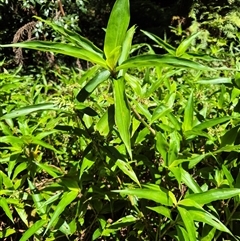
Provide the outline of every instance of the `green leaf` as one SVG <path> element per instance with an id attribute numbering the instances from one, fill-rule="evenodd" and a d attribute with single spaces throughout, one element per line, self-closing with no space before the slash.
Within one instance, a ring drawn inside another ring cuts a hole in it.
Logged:
<path id="1" fill-rule="evenodd" d="M 84 37 L 83 37 L 75 32 L 65 28 L 50 21 L 42 19 L 42 18 L 35 16 L 35 18 L 47 24 L 52 27 L 55 31 L 59 33 L 63 36 L 69 41 L 76 45 L 94 53 L 98 54 L 102 57 L 103 56 L 103 52 L 96 46 L 90 41 Z"/>
<path id="2" fill-rule="evenodd" d="M 238 117 L 229 116 L 225 116 L 227 117 L 221 117 L 210 120 L 205 121 L 195 126 L 194 126 L 192 130 L 196 131 L 201 130 L 203 130 L 214 126 L 228 121 L 232 119 L 236 118 Z"/>
<path id="3" fill-rule="evenodd" d="M 131 143 L 130 136 L 130 119 L 131 115 L 130 114 L 130 110 L 128 105 L 128 101 L 125 92 L 125 82 L 123 77 L 121 77 L 121 78 L 113 80 L 114 95 L 115 107 L 115 122 L 117 126 L 120 136 L 122 140 L 125 145 L 131 159 L 132 159 Z"/>
<path id="4" fill-rule="evenodd" d="M 236 139 L 239 133 L 239 126 L 236 126 L 227 131 L 226 132 L 221 138 L 221 143 L 220 147 L 223 147 L 227 145 L 234 145 Z"/>
<path id="5" fill-rule="evenodd" d="M 38 166 L 44 171 L 54 178 L 56 178 L 64 174 L 64 172 L 63 174 L 60 170 L 53 166 L 51 166 L 47 164 L 37 162 L 33 162 Z"/>
<path id="6" fill-rule="evenodd" d="M 182 200 L 177 204 L 180 206 L 186 209 L 190 214 L 193 220 L 196 221 L 206 223 L 215 228 L 221 231 L 223 231 L 231 234 L 231 233 L 225 225 L 220 222 L 217 218 L 210 213 L 206 211 L 196 202 L 192 200 L 187 198 L 187 199 Z"/>
<path id="7" fill-rule="evenodd" d="M 147 208 L 156 212 L 160 214 L 165 217 L 170 218 L 168 219 L 172 220 L 171 215 L 171 210 L 166 207 L 162 206 L 158 206 L 156 207 L 147 207 Z"/>
<path id="8" fill-rule="evenodd" d="M 116 163 L 117 166 L 130 178 L 135 182 L 141 187 L 141 185 L 135 173 L 129 163 L 123 161 L 118 159 Z"/>
<path id="9" fill-rule="evenodd" d="M 189 241 L 189 237 L 187 232 L 186 229 L 179 225 L 176 226 L 177 232 L 177 237 L 179 241 Z"/>
<path id="10" fill-rule="evenodd" d="M 180 214 L 183 221 L 185 227 L 187 231 L 189 238 L 189 240 L 194 241 L 198 240 L 196 238 L 197 234 L 196 236 L 196 231 L 195 227 L 194 222 L 190 213 L 184 208 L 178 205 L 177 208 Z"/>
<path id="11" fill-rule="evenodd" d="M 184 115 L 184 120 L 182 126 L 184 132 L 185 132 L 192 129 L 193 125 L 193 119 L 194 115 L 193 106 L 193 93 L 192 91 L 189 97 L 188 101 L 185 108 Z"/>
<path id="12" fill-rule="evenodd" d="M 137 218 L 132 215 L 128 215 L 119 219 L 115 222 L 108 226 L 107 229 L 115 229 L 119 230 L 120 228 L 128 226 L 128 225 L 133 223 L 137 221 Z M 103 234 L 104 236 L 104 231 Z"/>
<path id="13" fill-rule="evenodd" d="M 169 113 L 171 112 L 171 108 L 168 107 L 161 104 L 154 110 L 154 111 L 152 115 L 152 117 L 150 123 L 151 124 L 155 121 L 160 119 L 160 118 L 165 116 Z"/>
<path id="14" fill-rule="evenodd" d="M 112 191 L 128 195 L 134 195 L 138 197 L 138 198 L 142 198 L 154 201 L 163 205 L 170 206 L 174 205 L 173 204 L 171 199 L 168 194 L 168 191 L 164 190 L 157 186 L 156 188 L 152 189 L 147 188 L 139 189 L 132 189 L 116 190 Z"/>
<path id="15" fill-rule="evenodd" d="M 5 238 L 17 232 L 16 231 L 16 230 L 11 228 L 7 228 L 2 231 L 0 231 L 0 238 L 4 240 Z"/>
<path id="16" fill-rule="evenodd" d="M 45 200 L 44 199 L 40 192 L 37 190 L 33 183 L 29 180 L 28 179 L 28 184 L 31 191 L 31 196 L 37 209 L 37 211 L 40 215 L 45 214 L 46 214 L 46 207 L 43 208 L 43 205 L 42 205 Z"/>
<path id="17" fill-rule="evenodd" d="M 67 206 L 73 202 L 76 197 L 77 197 L 79 192 L 75 190 L 72 191 L 64 193 L 62 197 L 60 202 L 58 204 L 50 220 L 44 233 L 45 234 L 57 219 L 59 219 L 60 216 Z"/>
<path id="18" fill-rule="evenodd" d="M 121 55 L 119 59 L 119 64 L 120 64 L 127 59 L 130 53 L 131 48 L 132 44 L 133 35 L 134 35 L 136 28 L 135 26 L 132 26 L 127 32 L 126 36 L 123 43 Z"/>
<path id="19" fill-rule="evenodd" d="M 193 40 L 200 34 L 201 34 L 201 32 L 197 32 L 199 33 L 194 34 L 188 38 L 183 40 L 178 47 L 176 51 L 176 56 L 179 57 L 183 55 L 190 46 Z"/>
<path id="20" fill-rule="evenodd" d="M 61 54 L 81 59 L 97 64 L 98 64 L 106 69 L 107 69 L 107 66 L 105 60 L 97 54 L 85 49 L 73 46 L 69 44 L 63 43 L 54 42 L 46 41 L 25 41 L 27 42 L 13 43 L 15 44 L 0 45 L 0 47 L 8 47 L 25 48 L 42 51 L 48 52 L 52 52 Z"/>
<path id="21" fill-rule="evenodd" d="M 240 194 L 240 189 L 238 188 L 225 188 L 221 189 L 212 189 L 208 191 L 200 193 L 195 194 L 191 194 L 186 197 L 196 202 L 201 205 L 207 204 L 212 202 L 214 201 L 227 199 L 231 198 Z"/>
<path id="22" fill-rule="evenodd" d="M 12 221 L 13 224 L 14 222 L 13 218 L 12 213 L 5 198 L 4 197 L 0 197 L 0 206 L 9 219 Z"/>
<path id="23" fill-rule="evenodd" d="M 80 180 L 82 176 L 84 172 L 85 172 L 89 169 L 91 168 L 94 163 L 94 160 L 91 160 L 87 157 L 89 156 L 85 156 L 82 161 L 81 164 L 80 172 L 79 176 Z"/>
<path id="24" fill-rule="evenodd" d="M 116 48 L 112 50 L 108 57 L 106 61 L 107 64 L 111 70 L 115 70 L 114 69 L 118 61 L 121 54 L 122 47 L 121 46 L 117 46 Z"/>
<path id="25" fill-rule="evenodd" d="M 161 154 L 161 158 L 163 159 L 165 167 L 166 166 L 168 166 L 167 161 L 167 157 L 169 146 L 169 145 L 166 139 L 162 133 L 161 132 L 157 132 L 156 137 L 156 147 L 157 151 Z"/>
<path id="26" fill-rule="evenodd" d="M 180 141 L 179 137 L 178 132 L 175 131 L 170 134 L 170 140 L 169 147 L 167 155 L 167 166 L 171 165 L 171 163 L 177 159 L 180 149 Z"/>
<path id="27" fill-rule="evenodd" d="M 113 128 L 114 124 L 114 105 L 110 105 L 108 109 L 102 116 L 95 126 L 97 131 L 102 135 L 106 137 Z"/>
<path id="28" fill-rule="evenodd" d="M 31 227 L 27 229 L 27 231 L 23 233 L 23 235 L 19 241 L 28 241 L 30 238 L 31 237 L 36 234 L 36 232 L 40 230 L 47 222 L 47 220 L 39 220 L 35 222 Z"/>
<path id="29" fill-rule="evenodd" d="M 190 174 L 182 168 L 181 169 L 181 178 L 185 185 L 186 185 L 195 193 L 201 193 L 202 191 L 200 187 Z"/>
<path id="30" fill-rule="evenodd" d="M 0 119 L 10 119 L 15 118 L 20 116 L 24 116 L 34 112 L 50 110 L 60 110 L 57 106 L 56 104 L 50 103 L 42 103 L 44 104 L 29 105 L 31 106 L 24 107 L 17 110 L 15 110 L 7 114 L 3 115 Z"/>
<path id="31" fill-rule="evenodd" d="M 226 177 L 230 188 L 234 188 L 234 179 L 231 173 L 224 164 L 223 166 L 222 164 L 222 169 L 225 176 Z"/>
<path id="32" fill-rule="evenodd" d="M 216 77 L 218 78 L 203 79 L 198 80 L 197 83 L 202 84 L 232 84 L 232 82 L 231 78 L 221 77 Z"/>
<path id="33" fill-rule="evenodd" d="M 76 97 L 79 102 L 84 102 L 87 98 L 98 86 L 109 78 L 110 74 L 111 73 L 107 70 L 102 70 L 93 77 L 80 91 L 77 95 L 77 97 Z"/>
<path id="34" fill-rule="evenodd" d="M 106 56 L 107 59 L 109 59 L 112 51 L 117 47 L 123 45 L 123 42 L 125 38 L 128 27 L 130 21 L 130 17 L 129 0 L 117 0 L 114 5 L 109 18 L 107 27 L 106 32 L 104 44 L 104 52 Z"/>
<path id="35" fill-rule="evenodd" d="M 186 59 L 176 57 L 172 56 L 167 56 L 155 54 L 147 54 L 143 55 L 132 57 L 125 61 L 115 69 L 118 71 L 122 69 L 131 68 L 137 68 L 141 67 L 162 66 L 179 67 L 195 69 L 200 70 L 206 70 L 204 71 L 215 70 L 210 68 L 193 61 Z"/>
<path id="36" fill-rule="evenodd" d="M 159 44 L 159 46 L 163 47 L 166 51 L 172 55 L 175 55 L 176 49 L 172 46 L 157 36 L 153 34 L 146 31 L 141 30 L 141 32 L 142 32 L 147 36 L 158 44 Z"/>

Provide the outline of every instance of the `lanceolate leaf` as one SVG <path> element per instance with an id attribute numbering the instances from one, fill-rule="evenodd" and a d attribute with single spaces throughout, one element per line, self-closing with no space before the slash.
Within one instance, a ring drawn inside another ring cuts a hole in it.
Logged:
<path id="1" fill-rule="evenodd" d="M 141 187 L 140 183 L 137 177 L 130 164 L 131 163 L 128 163 L 124 161 L 118 159 L 116 163 L 117 166 L 130 178 L 135 182 Z"/>
<path id="2" fill-rule="evenodd" d="M 194 222 L 190 213 L 184 208 L 180 206 L 177 206 L 177 208 L 180 214 L 186 229 L 188 233 L 189 239 L 189 240 L 194 241 L 196 240 L 196 229 L 194 223 Z"/>
<path id="3" fill-rule="evenodd" d="M 136 28 L 134 25 L 133 27 L 132 27 L 128 30 L 125 38 L 123 43 L 121 55 L 119 59 L 119 64 L 120 64 L 128 58 L 129 54 L 131 49 L 133 36 L 135 32 Z"/>
<path id="4" fill-rule="evenodd" d="M 193 123 L 193 114 L 194 116 L 193 107 L 193 92 L 192 92 L 189 97 L 188 101 L 185 108 L 184 115 L 184 119 L 182 127 L 184 132 L 185 132 L 192 129 Z"/>
<path id="5" fill-rule="evenodd" d="M 69 44 L 56 42 L 44 41 L 25 41 L 27 42 L 13 43 L 15 44 L 0 45 L 0 47 L 9 47 L 26 48 L 31 49 L 48 52 L 52 52 L 70 56 L 88 61 L 92 62 L 93 63 L 98 64 L 103 67 L 107 69 L 107 66 L 104 59 L 97 54 L 85 49 L 73 46 Z"/>
<path id="6" fill-rule="evenodd" d="M 129 68 L 147 67 L 150 66 L 165 66 L 180 67 L 196 69 L 201 70 L 215 70 L 210 68 L 196 62 L 191 61 L 191 60 L 170 56 L 154 54 L 145 54 L 147 55 L 142 55 L 134 57 L 132 57 L 125 61 L 119 66 L 115 69 L 118 71 L 122 69 Z"/>
<path id="7" fill-rule="evenodd" d="M 128 105 L 127 98 L 125 92 L 125 82 L 123 77 L 121 77 L 121 78 L 113 80 L 114 95 L 115 107 L 115 122 L 117 126 L 120 136 L 122 140 L 125 145 L 128 152 L 131 158 L 132 158 L 131 144 L 130 138 L 130 129 L 129 131 L 130 125 L 130 110 Z"/>
<path id="8" fill-rule="evenodd" d="M 171 199 L 168 194 L 168 192 L 160 189 L 161 188 L 152 189 L 146 188 L 142 188 L 144 189 L 134 189 L 116 190 L 112 191 L 122 193 L 128 195 L 134 195 L 138 197 L 138 198 L 142 198 L 154 201 L 157 203 L 168 206 L 172 206 L 173 204 L 172 200 Z"/>
<path id="9" fill-rule="evenodd" d="M 220 222 L 222 221 L 219 220 L 214 216 L 210 213 L 206 211 L 196 202 L 187 198 L 188 199 L 184 199 L 179 202 L 178 205 L 184 208 L 190 213 L 193 220 L 196 221 L 206 223 L 212 226 L 221 231 L 223 231 L 231 234 L 231 233 L 225 225 Z"/>
<path id="10" fill-rule="evenodd" d="M 77 197 L 78 193 L 77 189 L 69 192 L 65 192 L 61 199 L 61 200 L 57 206 L 48 224 L 44 234 L 48 231 L 51 226 L 52 228 L 53 223 L 57 220 L 68 205 Z"/>
<path id="11" fill-rule="evenodd" d="M 85 101 L 87 98 L 100 84 L 108 79 L 110 75 L 110 72 L 108 70 L 104 70 L 96 74 L 94 78 L 93 78 L 81 89 L 76 98 L 77 98 L 78 101 L 81 102 Z"/>
<path id="12" fill-rule="evenodd" d="M 169 53 L 174 56 L 176 51 L 176 49 L 172 46 L 157 36 L 153 34 L 146 31 L 141 30 L 144 34 L 154 41 L 162 47 Z"/>
<path id="13" fill-rule="evenodd" d="M 31 236 L 32 236 L 41 228 L 47 223 L 47 220 L 39 220 L 35 222 L 23 235 L 19 241 L 28 241 Z"/>
<path id="14" fill-rule="evenodd" d="M 122 46 L 123 42 L 125 38 L 128 27 L 130 20 L 129 0 L 117 0 L 115 3 L 111 12 L 106 31 L 105 39 L 104 44 L 104 52 L 106 56 L 107 60 L 110 56 L 110 53 L 118 46 Z"/>
<path id="15" fill-rule="evenodd" d="M 195 126 L 194 126 L 193 130 L 203 130 L 214 126 L 228 121 L 232 119 L 233 119 L 235 118 L 231 116 L 228 116 L 224 117 L 216 118 L 214 119 L 205 121 Z"/>
<path id="16" fill-rule="evenodd" d="M 76 45 L 94 53 L 97 54 L 102 57 L 103 56 L 103 52 L 96 46 L 90 41 L 86 38 L 76 33 L 75 32 L 65 28 L 50 21 L 46 20 L 43 19 L 39 17 L 34 17 L 37 19 L 47 24 L 53 28 L 56 32 L 58 32 L 62 35 L 69 41 Z"/>
<path id="17" fill-rule="evenodd" d="M 192 42 L 201 32 L 197 32 L 199 33 L 194 34 L 188 38 L 182 41 L 178 47 L 176 51 L 176 56 L 179 57 L 184 54 L 191 44 Z"/>
<path id="18" fill-rule="evenodd" d="M 227 199 L 231 198 L 240 194 L 240 189 L 238 188 L 225 188 L 221 189 L 212 189 L 208 191 L 200 193 L 188 195 L 187 198 L 193 200 L 199 204 L 202 205 L 210 203 L 214 201 L 220 200 Z"/>
<path id="19" fill-rule="evenodd" d="M 57 106 L 56 104 L 50 103 L 42 103 L 44 104 L 29 105 L 31 106 L 24 107 L 17 110 L 15 110 L 7 114 L 6 114 L 0 118 L 1 119 L 10 119 L 15 118 L 20 116 L 24 116 L 34 112 L 40 111 L 51 110 L 60 110 Z"/>

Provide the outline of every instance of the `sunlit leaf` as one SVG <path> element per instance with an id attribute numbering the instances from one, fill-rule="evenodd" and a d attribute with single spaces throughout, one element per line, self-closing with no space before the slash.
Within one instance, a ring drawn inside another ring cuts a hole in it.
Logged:
<path id="1" fill-rule="evenodd" d="M 114 93 L 115 107 L 115 122 L 122 140 L 125 145 L 130 157 L 131 159 L 132 157 L 131 145 L 130 136 L 130 129 L 129 131 L 130 125 L 130 110 L 128 104 L 127 98 L 125 92 L 125 83 L 124 78 L 119 78 L 121 79 L 114 79 L 113 82 Z"/>
<path id="2" fill-rule="evenodd" d="M 44 233 L 45 234 L 52 226 L 55 221 L 60 218 L 60 216 L 64 210 L 65 210 L 68 205 L 72 203 L 77 196 L 78 195 L 78 191 L 74 190 L 75 191 L 65 192 L 63 195 L 61 199 L 61 200 L 56 207 L 52 216 L 50 220 Z"/>
<path id="3" fill-rule="evenodd" d="M 130 21 L 130 17 L 129 0 L 117 0 L 114 5 L 113 7 L 109 18 L 107 27 L 106 32 L 104 44 L 104 52 L 106 56 L 107 59 L 109 59 L 111 52 L 118 46 L 122 46 L 125 38 L 128 27 Z"/>

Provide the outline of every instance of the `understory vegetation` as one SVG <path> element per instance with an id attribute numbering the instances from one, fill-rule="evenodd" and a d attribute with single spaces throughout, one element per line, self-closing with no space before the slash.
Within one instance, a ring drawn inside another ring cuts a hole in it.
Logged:
<path id="1" fill-rule="evenodd" d="M 26 41 L 16 41 L 11 44 L 0 44 L 1 49 L 13 48 L 15 53 L 21 60 L 18 67 L 11 69 L 7 67 L 5 58 L 0 63 L 0 203 L 0 239 L 24 241 L 57 240 L 126 240 L 131 241 L 138 240 L 151 241 L 170 240 L 183 241 L 240 240 L 240 164 L 239 160 L 240 144 L 240 81 L 239 32 L 240 21 L 236 7 L 224 15 L 213 5 L 215 15 L 198 13 L 203 6 L 197 1 L 189 15 L 193 20 L 190 27 L 184 31 L 182 19 L 176 17 L 177 25 L 171 26 L 172 40 L 162 38 L 154 34 L 130 25 L 130 4 L 128 0 L 117 0 L 113 6 L 106 29 L 102 47 L 77 33 L 79 29 L 35 16 L 37 26 L 51 30 L 54 37 L 50 40 L 30 38 Z M 37 50 L 35 57 L 45 52 L 50 60 L 59 54 L 74 58 L 74 66 L 49 63 L 44 67 L 22 66 L 24 49 Z M 137 44 L 134 39 L 139 36 L 139 30 L 146 41 Z"/>

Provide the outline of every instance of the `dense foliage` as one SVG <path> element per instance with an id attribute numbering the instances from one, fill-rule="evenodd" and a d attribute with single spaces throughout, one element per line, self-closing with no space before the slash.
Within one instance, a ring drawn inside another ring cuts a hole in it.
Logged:
<path id="1" fill-rule="evenodd" d="M 147 42 L 141 42 L 136 27 L 131 25 L 129 0 L 111 1 L 103 11 L 110 11 L 113 6 L 103 37 L 102 44 L 95 43 L 77 33 L 85 31 L 74 24 L 64 24 L 70 16 L 65 19 L 49 20 L 36 17 L 39 38 L 0 46 L 4 50 L 10 47 L 20 52 L 23 48 L 37 50 L 33 55 L 40 56 L 49 52 L 77 59 L 86 63 L 86 68 L 67 67 L 59 64 L 57 68 L 28 66 L 23 72 L 21 65 L 13 70 L 7 69 L 5 60 L 1 61 L 0 103 L 0 208 L 1 212 L 0 238 L 4 240 L 133 240 L 175 240 L 182 241 L 239 240 L 240 168 L 239 158 L 240 144 L 239 139 L 240 107 L 239 103 L 240 87 L 237 23 L 231 16 L 239 17 L 235 7 L 225 12 L 217 11 L 208 13 L 201 1 L 195 2 L 190 13 L 193 21 L 189 29 L 184 30 L 182 18 L 175 18 L 177 24 L 171 27 L 171 43 L 154 34 L 142 29 L 141 34 Z M 27 9 L 30 3 L 37 7 L 42 1 L 21 1 Z M 77 1 L 81 6 L 80 11 L 85 14 L 87 2 Z M 46 29 L 49 35 L 44 38 L 40 29 Z M 39 11 L 47 11 L 47 7 L 43 4 Z M 49 9 L 53 8 L 54 2 L 46 1 L 50 4 Z M 229 33 L 227 24 L 234 26 Z M 215 1 L 209 8 L 216 9 Z M 216 22 L 211 20 L 217 15 Z M 12 1 L 1 1 L 6 4 Z"/>

